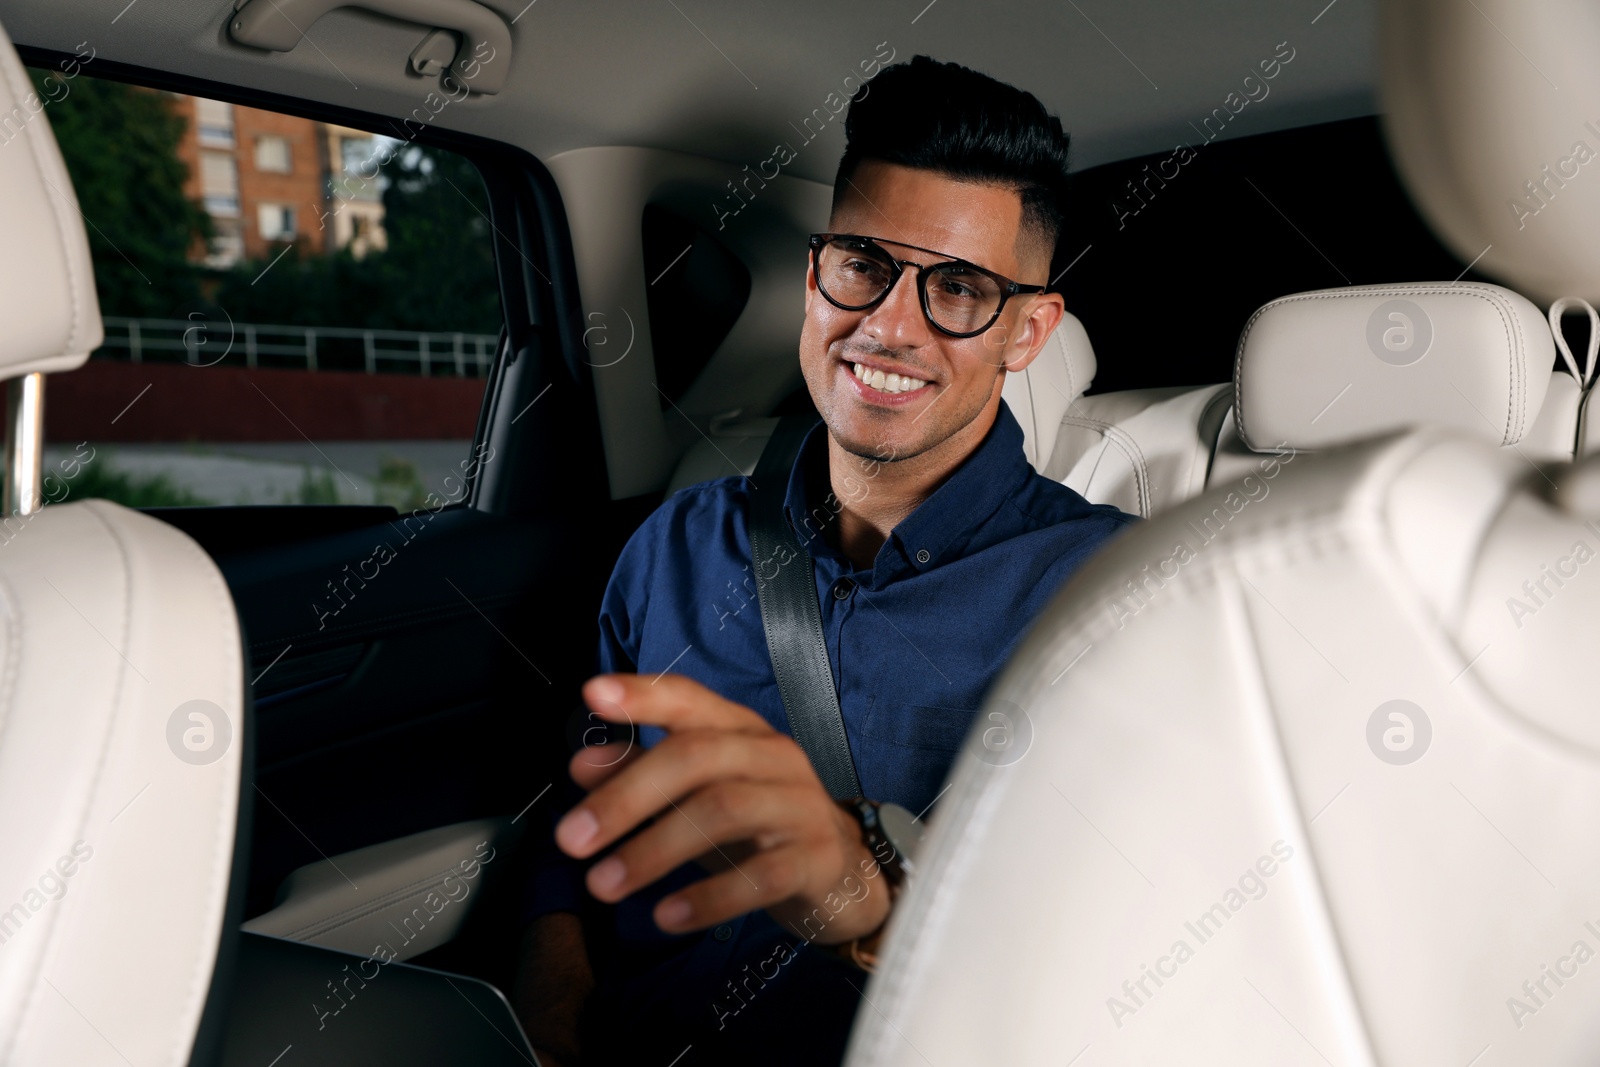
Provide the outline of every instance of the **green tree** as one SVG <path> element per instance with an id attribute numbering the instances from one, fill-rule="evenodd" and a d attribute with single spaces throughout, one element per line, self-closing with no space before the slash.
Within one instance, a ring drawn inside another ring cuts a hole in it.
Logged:
<path id="1" fill-rule="evenodd" d="M 46 111 L 86 220 L 101 310 L 106 314 L 163 318 L 198 301 L 200 270 L 188 257 L 212 237 L 211 221 L 202 208 L 183 194 L 188 169 L 177 154 L 186 123 L 171 107 L 167 94 L 81 75 L 67 83 L 71 91 L 63 98 L 58 86 Z M 43 100 L 47 71 L 30 71 Z"/>
<path id="2" fill-rule="evenodd" d="M 388 248 L 381 257 L 386 286 L 404 301 L 395 310 L 407 329 L 458 329 L 479 332 L 496 332 L 502 321 L 494 261 L 494 236 L 490 228 L 487 198 L 481 177 L 473 163 L 455 153 L 414 145 L 401 152 L 391 167 L 390 182 L 383 195 Z"/>
<path id="3" fill-rule="evenodd" d="M 235 321 L 297 325 L 493 333 L 501 327 L 501 315 L 486 192 L 476 166 L 457 154 L 416 145 L 399 146 L 381 173 L 387 248 L 356 259 L 346 248 L 332 255 L 313 254 L 299 244 L 268 269 L 271 259 L 241 263 L 225 276 L 214 297 Z"/>

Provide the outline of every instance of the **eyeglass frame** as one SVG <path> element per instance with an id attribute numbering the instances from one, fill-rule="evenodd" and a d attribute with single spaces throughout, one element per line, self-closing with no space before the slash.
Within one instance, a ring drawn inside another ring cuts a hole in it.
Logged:
<path id="1" fill-rule="evenodd" d="M 1007 302 L 1012 296 L 1045 293 L 1049 288 L 1044 285 L 1025 285 L 964 259 L 953 258 L 926 265 L 895 258 L 883 245 L 890 244 L 936 256 L 943 256 L 947 253 L 866 235 L 839 233 L 814 233 L 807 236 L 812 255 L 812 267 L 818 290 L 829 303 L 842 310 L 854 312 L 868 310 L 882 303 L 896 287 L 908 267 L 917 267 L 917 288 L 920 306 L 926 321 L 938 331 L 953 338 L 968 339 L 986 333 L 997 322 Z M 986 276 L 1001 286 L 1000 300 L 990 320 L 979 329 L 967 332 L 953 331 L 939 324 L 931 314 L 926 287 L 927 272 L 953 266 L 962 267 Z M 884 254 L 894 268 L 890 283 L 878 297 L 865 304 L 854 306 L 842 303 L 827 292 L 820 278 L 820 252 L 827 245 L 842 238 L 865 242 Z"/>

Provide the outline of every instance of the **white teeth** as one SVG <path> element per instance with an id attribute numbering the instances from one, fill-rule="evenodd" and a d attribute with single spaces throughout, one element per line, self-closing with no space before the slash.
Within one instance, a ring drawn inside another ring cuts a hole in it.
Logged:
<path id="1" fill-rule="evenodd" d="M 866 384 L 882 392 L 891 393 L 911 392 L 928 384 L 925 380 L 917 379 L 895 373 L 886 374 L 880 370 L 873 370 L 861 364 L 851 364 L 854 375 Z"/>

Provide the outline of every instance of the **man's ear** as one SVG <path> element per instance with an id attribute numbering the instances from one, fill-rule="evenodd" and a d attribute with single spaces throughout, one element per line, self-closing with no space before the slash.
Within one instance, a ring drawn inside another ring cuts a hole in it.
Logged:
<path id="1" fill-rule="evenodd" d="M 1003 368 L 1011 372 L 1021 372 L 1034 361 L 1065 314 L 1063 298 L 1057 293 L 1051 292 L 1032 296 L 1029 311 L 1020 318 L 1003 353 Z"/>

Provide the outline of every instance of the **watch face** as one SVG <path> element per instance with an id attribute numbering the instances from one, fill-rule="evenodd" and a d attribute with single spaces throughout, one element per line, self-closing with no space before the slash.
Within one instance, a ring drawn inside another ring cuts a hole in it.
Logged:
<path id="1" fill-rule="evenodd" d="M 914 872 L 914 864 L 919 851 L 925 825 L 906 809 L 893 803 L 883 803 L 878 806 L 879 822 L 883 832 L 900 857 L 908 873 Z"/>

